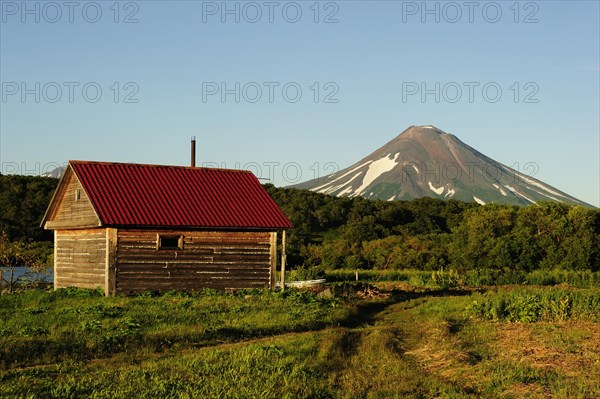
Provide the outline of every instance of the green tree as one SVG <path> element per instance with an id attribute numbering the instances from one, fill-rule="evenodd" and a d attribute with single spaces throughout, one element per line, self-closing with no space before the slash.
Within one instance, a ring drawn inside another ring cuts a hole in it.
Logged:
<path id="1" fill-rule="evenodd" d="M 568 237 L 573 234 L 573 227 L 569 221 L 568 216 L 571 206 L 554 202 L 540 202 L 520 209 L 516 222 L 514 235 L 520 250 L 520 261 L 521 267 L 550 269 L 558 267 L 569 268 L 567 256 Z"/>
<path id="2" fill-rule="evenodd" d="M 453 240 L 450 246 L 450 253 L 453 266 L 459 270 L 467 270 L 481 268 L 492 269 L 513 268 L 516 263 L 516 250 L 512 236 L 512 231 L 517 214 L 517 208 L 513 207 L 494 204 L 490 204 L 476 208 L 472 208 L 465 212 L 463 221 L 453 232 Z"/>
<path id="3" fill-rule="evenodd" d="M 0 229 L 4 231 L 11 240 L 20 240 L 33 239 L 34 241 L 51 240 L 52 236 L 50 232 L 46 231 L 39 227 L 42 218 L 48 206 L 54 191 L 58 183 L 58 179 L 43 177 L 11 175 L 0 175 Z"/>
<path id="4" fill-rule="evenodd" d="M 569 210 L 567 217 L 571 227 L 571 234 L 562 242 L 566 253 L 566 257 L 565 262 L 569 269 L 599 271 L 600 269 L 600 210 L 596 209 L 589 209 L 578 206 L 575 206 Z"/>

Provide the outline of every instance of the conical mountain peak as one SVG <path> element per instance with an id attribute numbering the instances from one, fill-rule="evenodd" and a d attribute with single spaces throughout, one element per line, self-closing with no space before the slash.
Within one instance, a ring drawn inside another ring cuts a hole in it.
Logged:
<path id="1" fill-rule="evenodd" d="M 396 137 L 369 155 L 347 168 L 324 177 L 299 184 L 293 187 L 339 196 L 361 196 L 372 199 L 389 200 L 409 200 L 414 198 L 427 197 L 446 199 L 455 199 L 483 204 L 492 202 L 519 205 L 525 205 L 544 200 L 549 200 L 587 206 L 589 205 L 542 182 L 508 167 L 486 156 L 464 143 L 455 136 L 431 125 L 411 126 Z"/>
<path id="2" fill-rule="evenodd" d="M 415 126 L 413 125 L 404 131 L 401 135 L 411 136 L 418 135 L 427 135 L 436 134 L 440 135 L 445 134 L 449 134 L 442 130 L 432 125 Z"/>

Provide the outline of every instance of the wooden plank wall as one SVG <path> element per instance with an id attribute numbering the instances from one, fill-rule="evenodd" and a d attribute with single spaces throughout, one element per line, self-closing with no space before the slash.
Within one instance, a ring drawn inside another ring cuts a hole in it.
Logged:
<path id="1" fill-rule="evenodd" d="M 68 179 L 56 210 L 47 224 L 46 228 L 52 228 L 56 226 L 61 229 L 71 227 L 84 227 L 99 226 L 99 220 L 92 205 L 81 184 L 72 171 L 66 178 Z M 75 194 L 78 189 L 80 193 L 80 197 L 77 201 Z"/>
<path id="2" fill-rule="evenodd" d="M 89 229 L 85 230 L 55 230 L 55 263 L 54 284 L 55 288 L 74 287 L 87 288 L 94 289 L 98 287 L 105 288 L 106 252 L 106 233 L 105 229 Z"/>
<path id="3" fill-rule="evenodd" d="M 116 292 L 125 294 L 145 291 L 196 290 L 203 288 L 211 288 L 221 290 L 251 288 L 270 288 L 271 232 L 218 232 L 196 231 L 158 231 L 117 229 L 117 253 Z M 157 250 L 157 234 L 174 235 L 184 235 L 183 250 Z"/>

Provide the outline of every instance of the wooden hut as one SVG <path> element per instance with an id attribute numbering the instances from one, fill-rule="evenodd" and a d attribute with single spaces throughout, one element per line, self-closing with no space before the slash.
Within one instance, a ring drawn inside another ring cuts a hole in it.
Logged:
<path id="1" fill-rule="evenodd" d="M 135 293 L 145 291 L 194 290 L 207 287 L 221 290 L 251 288 L 274 288 L 275 282 L 278 231 L 284 232 L 291 224 L 252 173 L 247 171 L 188 167 L 76 161 L 70 161 L 42 221 L 43 228 L 54 230 L 54 287 L 103 288 L 107 295 Z"/>

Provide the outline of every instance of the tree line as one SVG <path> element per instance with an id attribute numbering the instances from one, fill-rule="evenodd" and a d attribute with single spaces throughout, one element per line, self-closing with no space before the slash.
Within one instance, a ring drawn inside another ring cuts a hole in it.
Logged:
<path id="1" fill-rule="evenodd" d="M 600 210 L 568 205 L 555 202 L 543 202 L 524 207 L 490 204 L 484 206 L 453 200 L 441 200 L 429 198 L 389 202 L 361 198 L 335 197 L 303 190 L 280 188 L 268 184 L 264 187 L 294 225 L 288 236 L 288 262 L 291 267 L 316 266 L 326 269 L 350 268 L 355 269 L 397 270 L 405 269 L 434 270 L 450 268 L 463 272 L 472 270 L 502 272 L 529 272 L 535 270 L 554 269 L 599 271 L 600 267 Z M 0 230 L 4 251 L 15 243 L 22 246 L 14 249 L 13 253 L 27 253 L 27 259 L 35 263 L 36 256 L 50 263 L 52 233 L 39 228 L 39 224 L 58 183 L 57 179 L 43 177 L 0 175 Z M 4 257 L 2 266 L 6 267 L 11 259 Z"/>
<path id="2" fill-rule="evenodd" d="M 11 241 L 52 241 L 52 233 L 41 229 L 39 225 L 58 184 L 58 179 L 45 177 L 13 175 L 0 175 L 0 231 L 4 232 Z"/>
<path id="3" fill-rule="evenodd" d="M 483 206 L 473 203 L 428 198 L 391 202 L 367 200 L 363 198 L 339 198 L 301 190 L 277 188 L 267 184 L 268 191 L 295 226 L 290 233 L 288 258 L 293 265 L 318 266 L 328 269 L 348 268 L 367 269 L 406 269 L 437 270 L 450 267 L 460 272 L 473 270 L 514 273 L 545 269 L 585 270 L 596 271 L 600 270 L 600 210 L 568 205 L 556 202 L 542 202 L 525 207 L 493 204 Z"/>

